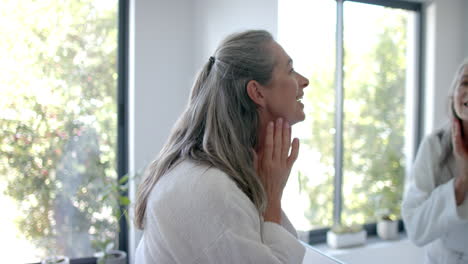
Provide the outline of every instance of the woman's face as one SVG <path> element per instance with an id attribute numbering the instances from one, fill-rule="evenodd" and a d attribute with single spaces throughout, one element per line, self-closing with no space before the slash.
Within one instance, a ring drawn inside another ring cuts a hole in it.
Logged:
<path id="1" fill-rule="evenodd" d="M 266 86 L 265 93 L 265 99 L 266 103 L 264 109 L 268 115 L 268 120 L 274 120 L 281 117 L 288 121 L 291 125 L 296 123 L 305 119 L 304 106 L 301 100 L 304 94 L 304 88 L 308 86 L 309 82 L 305 77 L 294 71 L 292 59 L 287 54 L 280 45 L 273 41 L 270 47 L 275 60 L 275 65 L 273 71 L 272 78 Z"/>
<path id="2" fill-rule="evenodd" d="M 459 118 L 465 121 L 468 121 L 468 65 L 465 65 L 460 74 L 458 77 L 458 80 L 456 84 L 453 96 L 453 104 L 455 112 Z"/>

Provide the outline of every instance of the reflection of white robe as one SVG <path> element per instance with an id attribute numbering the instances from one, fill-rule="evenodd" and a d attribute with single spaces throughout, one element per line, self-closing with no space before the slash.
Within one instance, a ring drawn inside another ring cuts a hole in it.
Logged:
<path id="1" fill-rule="evenodd" d="M 230 263 L 234 264 L 243 263 L 269 264 L 280 263 L 301 263 L 305 252 L 304 246 L 297 240 L 295 231 L 287 217 L 283 214 L 283 225 L 262 221 L 255 206 L 227 175 L 218 169 L 196 164 L 190 161 L 183 161 L 159 180 L 149 197 L 146 212 L 144 235 L 137 248 L 135 263 L 142 264 L 169 264 L 174 263 L 187 264 L 196 263 L 205 264 Z"/>
<path id="2" fill-rule="evenodd" d="M 457 263 L 468 263 L 468 196 L 460 206 L 456 206 L 454 190 L 454 179 L 447 180 L 452 176 L 455 169 L 453 159 L 442 170 L 438 168 L 439 158 L 442 152 L 440 141 L 436 133 L 433 133 L 424 139 L 420 147 L 409 179 L 406 184 L 406 188 L 402 206 L 402 214 L 403 218 L 409 238 L 418 246 L 425 246 L 426 258 L 426 263 L 442 263 L 446 264 Z M 440 179 L 448 179 L 439 184 Z M 440 175 L 435 175 L 438 171 L 440 171 Z"/>

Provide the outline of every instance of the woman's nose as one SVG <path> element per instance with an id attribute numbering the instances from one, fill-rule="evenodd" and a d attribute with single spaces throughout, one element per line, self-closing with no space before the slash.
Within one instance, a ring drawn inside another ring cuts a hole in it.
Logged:
<path id="1" fill-rule="evenodd" d="M 305 77 L 303 75 L 299 74 L 299 80 L 300 78 L 299 83 L 301 88 L 306 88 L 309 84 L 309 80 Z"/>

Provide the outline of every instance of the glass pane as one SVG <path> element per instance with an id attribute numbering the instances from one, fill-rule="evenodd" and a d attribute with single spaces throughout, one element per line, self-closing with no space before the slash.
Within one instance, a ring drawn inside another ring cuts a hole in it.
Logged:
<path id="1" fill-rule="evenodd" d="M 409 58 L 409 47 L 413 44 L 408 36 L 413 12 L 360 3 L 344 2 L 344 44 L 345 48 L 344 71 L 344 130 L 343 202 L 342 222 L 346 224 L 374 222 L 379 213 L 389 212 L 399 217 L 405 171 L 405 146 L 407 138 L 406 125 L 409 115 L 406 111 L 406 89 L 415 89 L 408 84 L 407 72 L 413 64 Z"/>
<path id="2" fill-rule="evenodd" d="M 73 1 L 51 0 L 34 1 L 30 0 L 0 0 L 0 49 L 3 53 L 0 57 L 0 202 L 2 209 L 0 220 L 0 245 L 3 263 L 32 263 L 52 254 L 65 255 L 72 258 L 90 256 L 96 251 L 92 246 L 92 241 L 114 240 L 118 229 L 117 220 L 113 217 L 116 201 L 114 193 L 109 191 L 116 181 L 117 114 L 116 110 L 117 78 L 117 16 L 118 0 L 89 0 Z"/>
<path id="3" fill-rule="evenodd" d="M 335 94 L 334 85 L 335 63 L 335 43 L 336 5 L 335 1 L 313 0 L 279 0 L 278 41 L 294 61 L 294 69 L 309 79 L 310 83 L 309 87 L 304 90 L 305 94 L 304 99 L 306 118 L 304 122 L 296 124 L 293 128 L 293 136 L 300 138 L 301 142 L 299 157 L 294 166 L 283 196 L 283 208 L 290 218 L 295 227 L 300 231 L 315 229 L 332 225 L 333 199 L 333 188 L 334 166 L 333 162 L 334 134 L 334 110 Z"/>

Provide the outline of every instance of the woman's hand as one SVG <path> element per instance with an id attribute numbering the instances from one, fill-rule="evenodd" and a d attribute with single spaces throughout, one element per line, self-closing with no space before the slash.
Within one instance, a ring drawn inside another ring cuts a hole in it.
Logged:
<path id="1" fill-rule="evenodd" d="M 468 191 L 468 144 L 467 139 L 463 137 L 462 132 L 461 122 L 458 118 L 454 118 L 453 122 L 452 133 L 453 154 L 454 154 L 456 165 L 455 193 L 456 200 L 457 206 L 462 204 Z"/>
<path id="2" fill-rule="evenodd" d="M 265 139 L 263 146 L 254 156 L 254 165 L 266 191 L 268 204 L 263 216 L 265 221 L 275 222 L 281 224 L 281 201 L 283 190 L 286 184 L 292 167 L 297 158 L 299 149 L 299 141 L 296 137 L 291 144 L 291 129 L 288 123 L 279 118 L 275 124 L 270 121 L 267 126 Z M 289 154 L 290 148 L 292 152 Z"/>

